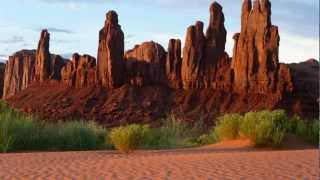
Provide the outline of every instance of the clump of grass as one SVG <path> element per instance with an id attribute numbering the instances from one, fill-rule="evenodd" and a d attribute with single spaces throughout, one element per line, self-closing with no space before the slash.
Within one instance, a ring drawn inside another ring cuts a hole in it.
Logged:
<path id="1" fill-rule="evenodd" d="M 219 140 L 230 140 L 235 139 L 239 137 L 239 131 L 240 123 L 243 119 L 243 117 L 241 115 L 237 114 L 228 114 L 219 118 L 216 126 L 214 130 Z"/>
<path id="2" fill-rule="evenodd" d="M 43 123 L 28 115 L 15 111 L 2 102 L 0 102 L 0 152 L 15 151 L 13 152 L 22 151 L 49 151 L 56 150 L 60 151 L 73 150 L 91 150 L 111 147 L 110 143 L 105 143 L 104 138 L 108 132 L 107 130 L 92 121 L 74 121 L 54 123 Z"/>
<path id="3" fill-rule="evenodd" d="M 125 127 L 120 127 L 112 129 L 109 135 L 109 137 L 111 141 L 117 149 L 121 151 L 121 152 L 128 153 L 132 152 L 142 145 L 146 140 L 146 138 L 150 130 L 148 126 L 145 126 L 133 124 L 134 125 L 123 126 Z"/>
<path id="4" fill-rule="evenodd" d="M 150 149 L 163 149 L 182 148 L 193 147 L 198 145 L 197 141 L 199 137 L 203 131 L 203 125 L 201 121 L 194 123 L 188 123 L 179 118 L 172 114 L 171 114 L 166 117 L 168 118 L 163 119 L 163 125 L 160 127 L 151 129 L 147 142 L 143 147 Z"/>

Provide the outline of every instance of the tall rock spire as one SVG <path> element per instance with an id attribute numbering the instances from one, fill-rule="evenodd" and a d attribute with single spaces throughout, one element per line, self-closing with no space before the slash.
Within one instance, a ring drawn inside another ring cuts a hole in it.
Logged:
<path id="1" fill-rule="evenodd" d="M 51 62 L 49 48 L 50 35 L 48 31 L 46 30 L 42 30 L 41 35 L 36 52 L 36 56 L 35 73 L 35 81 L 42 82 L 48 79 L 49 79 L 50 73 L 50 68 Z"/>
<path id="2" fill-rule="evenodd" d="M 235 42 L 233 60 L 233 66 L 235 77 L 235 87 L 237 91 L 246 92 L 250 90 L 253 92 L 262 93 L 262 94 L 276 91 L 278 87 L 279 75 L 279 70 L 283 70 L 285 68 L 280 68 L 278 55 L 279 53 L 279 44 L 280 38 L 277 27 L 271 24 L 271 4 L 269 0 L 255 0 L 251 10 L 251 0 L 244 0 L 242 8 L 241 33 L 235 35 L 234 38 Z M 286 89 L 282 87 L 281 89 Z"/>
<path id="3" fill-rule="evenodd" d="M 110 88 L 115 88 L 120 86 L 124 83 L 125 73 L 124 49 L 124 34 L 121 27 L 118 23 L 118 14 L 114 11 L 109 11 L 106 15 L 106 19 L 104 27 L 100 30 L 99 37 L 99 43 L 97 63 L 97 79 L 100 84 L 105 87 Z"/>
<path id="4" fill-rule="evenodd" d="M 181 41 L 178 39 L 171 39 L 169 40 L 168 51 L 166 61 L 166 72 L 169 86 L 172 88 L 176 88 L 177 89 L 181 88 L 181 66 L 182 62 L 181 53 Z"/>
<path id="5" fill-rule="evenodd" d="M 202 83 L 200 81 L 199 76 L 201 72 L 201 64 L 203 60 L 204 55 L 205 39 L 206 41 L 203 31 L 203 23 L 199 21 L 193 26 L 190 26 L 187 30 L 187 32 L 184 49 L 183 50 L 183 57 L 181 73 L 182 80 L 184 89 L 196 88 L 200 88 Z"/>
<path id="6" fill-rule="evenodd" d="M 185 46 L 183 51 L 182 74 L 183 89 L 198 88 L 215 88 L 215 82 L 218 76 L 217 74 L 218 68 L 221 64 L 229 64 L 224 61 L 229 59 L 225 55 L 225 51 L 226 37 L 227 33 L 224 24 L 225 18 L 222 9 L 222 7 L 219 3 L 215 2 L 210 6 L 210 18 L 209 25 L 206 32 L 206 35 L 204 35 L 203 30 L 203 23 L 198 21 L 195 26 L 189 27 L 187 31 Z"/>

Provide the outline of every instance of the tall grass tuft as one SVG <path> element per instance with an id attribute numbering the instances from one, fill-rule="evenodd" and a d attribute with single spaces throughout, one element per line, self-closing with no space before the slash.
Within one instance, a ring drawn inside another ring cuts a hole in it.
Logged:
<path id="1" fill-rule="evenodd" d="M 123 126 L 125 127 L 120 127 L 112 129 L 109 135 L 111 141 L 117 149 L 121 151 L 121 152 L 128 153 L 132 152 L 145 143 L 148 134 L 150 130 L 148 126 L 145 126 L 133 124 L 134 125 Z"/>
<path id="2" fill-rule="evenodd" d="M 3 152 L 11 151 L 15 152 L 20 151 L 49 151 L 86 150 L 90 150 L 106 148 L 110 148 L 112 146 L 105 142 L 104 138 L 108 132 L 107 130 L 92 121 L 76 121 L 53 123 L 44 123 L 37 120 L 32 117 L 16 111 L 10 108 L 2 102 L 0 104 L 0 151 Z"/>
<path id="3" fill-rule="evenodd" d="M 239 132 L 240 122 L 242 122 L 243 118 L 241 115 L 237 114 L 228 114 L 219 118 L 216 126 L 214 130 L 219 140 L 230 140 L 235 139 L 239 137 Z"/>

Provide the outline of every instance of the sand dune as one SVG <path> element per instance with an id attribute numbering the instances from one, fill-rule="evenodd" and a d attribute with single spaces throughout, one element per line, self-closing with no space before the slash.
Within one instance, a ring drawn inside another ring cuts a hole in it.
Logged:
<path id="1" fill-rule="evenodd" d="M 257 150 L 246 148 L 232 148 L 228 147 L 224 148 L 220 144 L 216 147 L 210 147 L 187 150 L 161 151 L 139 151 L 129 155 L 121 154 L 115 151 L 77 152 L 30 153 L 12 154 L 0 154 L 0 180 L 13 179 L 140 179 L 172 179 L 177 180 L 181 179 L 185 180 L 192 179 L 196 180 L 207 179 L 318 179 L 319 175 L 319 154 L 317 149 L 301 150 L 289 150 L 277 151 Z M 246 146 L 246 142 L 242 145 Z"/>

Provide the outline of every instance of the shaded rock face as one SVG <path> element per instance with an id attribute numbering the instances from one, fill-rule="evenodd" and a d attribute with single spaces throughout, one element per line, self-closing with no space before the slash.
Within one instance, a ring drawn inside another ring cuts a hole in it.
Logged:
<path id="1" fill-rule="evenodd" d="M 34 77 L 35 52 L 34 50 L 22 50 L 9 57 L 9 59 L 6 63 L 4 80 L 3 93 L 3 98 L 5 99 L 28 87 L 28 86 L 32 81 Z"/>
<path id="2" fill-rule="evenodd" d="M 121 29 L 121 27 L 118 23 L 118 14 L 114 11 L 109 11 L 106 16 L 106 19 L 104 28 L 100 30 L 99 37 L 99 44 L 97 62 L 97 77 L 98 83 L 105 87 L 110 88 L 115 88 L 119 87 L 124 84 L 125 76 L 125 62 L 123 58 L 124 56 L 124 35 Z"/>
<path id="3" fill-rule="evenodd" d="M 50 35 L 47 30 L 43 30 L 41 33 L 41 36 L 39 41 L 38 46 L 36 53 L 35 81 L 42 82 L 48 79 L 49 79 L 51 71 L 49 70 L 51 70 L 50 65 L 51 67 L 51 59 L 50 55 L 49 48 Z"/>
<path id="4" fill-rule="evenodd" d="M 74 54 L 72 58 L 72 61 L 69 61 L 61 70 L 61 72 L 62 82 L 69 87 L 84 88 L 95 85 L 96 81 L 96 62 L 95 58 L 91 57 L 92 56 L 86 55 L 81 56 L 78 54 Z"/>
<path id="5" fill-rule="evenodd" d="M 178 39 L 171 39 L 169 42 L 168 48 L 168 52 L 166 58 L 166 73 L 168 82 L 168 86 L 175 89 L 179 89 L 182 87 L 181 72 L 182 61 L 181 52 L 181 41 Z"/>
<path id="6" fill-rule="evenodd" d="M 59 55 L 55 55 L 51 54 L 50 69 L 49 79 L 60 80 L 61 80 L 61 70 L 65 65 L 67 61 L 68 60 L 66 60 L 60 56 Z"/>
<path id="7" fill-rule="evenodd" d="M 271 24 L 271 4 L 269 0 L 256 1 L 255 0 L 253 6 L 251 0 L 245 0 L 242 7 L 241 26 L 241 33 L 234 35 L 235 44 L 233 58 L 233 66 L 235 78 L 235 89 L 240 93 L 250 93 L 254 92 L 263 94 L 282 93 L 281 91 L 292 91 L 292 82 L 289 68 L 285 65 L 280 65 L 278 56 L 279 52 L 279 45 L 280 37 L 278 31 L 278 27 Z"/>
<path id="8" fill-rule="evenodd" d="M 165 69 L 166 53 L 164 49 L 161 45 L 151 41 L 152 42 L 145 42 L 140 45 L 136 45 L 134 49 L 127 51 L 125 55 L 126 63 L 126 67 L 129 84 L 140 87 L 144 85 L 157 84 L 166 84 L 166 73 Z"/>
<path id="9" fill-rule="evenodd" d="M 289 100 L 291 102 L 287 102 L 287 104 L 294 104 L 293 108 L 290 111 L 294 113 L 304 112 L 308 117 L 313 117 L 315 112 L 319 112 L 319 105 L 320 101 L 319 92 L 320 66 L 318 61 L 314 59 L 311 59 L 304 62 L 298 63 L 289 64 L 292 73 L 294 88 L 293 97 L 290 97 Z"/>
<path id="10" fill-rule="evenodd" d="M 4 77 L 5 69 L 5 64 L 4 63 L 0 63 L 0 98 L 2 98 L 3 94 Z"/>

